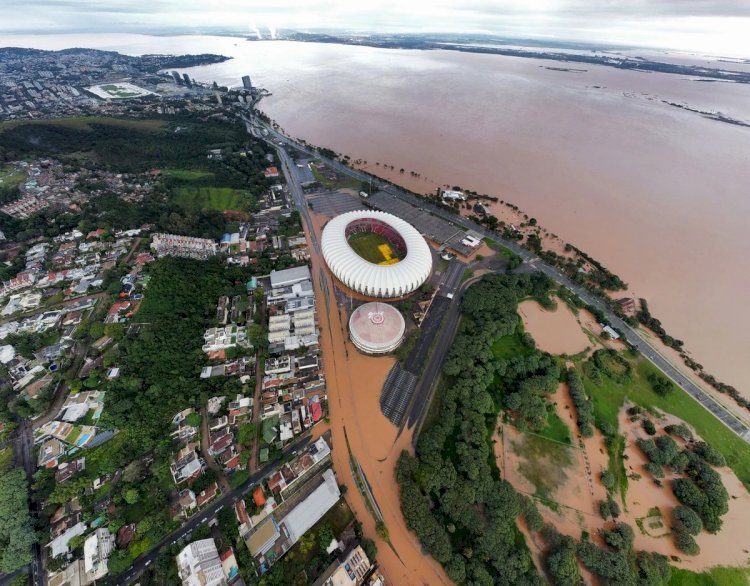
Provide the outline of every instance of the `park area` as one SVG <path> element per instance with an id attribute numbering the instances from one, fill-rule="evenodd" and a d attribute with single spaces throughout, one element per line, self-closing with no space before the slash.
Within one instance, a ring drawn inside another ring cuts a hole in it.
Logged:
<path id="1" fill-rule="evenodd" d="M 395 247 L 391 245 L 387 238 L 381 235 L 370 232 L 358 232 L 349 237 L 348 243 L 357 254 L 364 259 L 372 263 L 380 265 L 388 265 L 398 263 L 401 259 Z"/>

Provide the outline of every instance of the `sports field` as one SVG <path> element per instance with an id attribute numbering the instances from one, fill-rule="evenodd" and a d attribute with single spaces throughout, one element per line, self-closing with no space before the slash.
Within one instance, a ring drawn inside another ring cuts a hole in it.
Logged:
<path id="1" fill-rule="evenodd" d="M 112 98 L 121 99 L 140 97 L 152 94 L 149 90 L 144 89 L 127 82 L 114 83 L 97 85 L 86 88 L 89 92 L 101 98 L 108 99 Z"/>
<path id="2" fill-rule="evenodd" d="M 359 232 L 354 234 L 349 238 L 348 243 L 357 254 L 366 260 L 372 263 L 381 265 L 394 264 L 401 260 L 398 251 L 384 236 L 370 232 Z"/>

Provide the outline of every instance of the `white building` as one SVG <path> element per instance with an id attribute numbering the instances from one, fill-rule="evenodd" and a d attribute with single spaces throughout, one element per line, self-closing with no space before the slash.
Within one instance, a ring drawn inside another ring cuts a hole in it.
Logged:
<path id="1" fill-rule="evenodd" d="M 83 534 L 86 529 L 86 524 L 80 521 L 79 523 L 68 529 L 49 543 L 48 546 L 51 551 L 51 557 L 57 557 L 68 553 L 69 549 L 68 547 L 69 541 L 75 537 Z"/>
<path id="2" fill-rule="evenodd" d="M 15 358 L 16 354 L 14 347 L 11 345 L 0 346 L 0 362 L 3 364 L 7 364 L 11 362 Z"/>
<path id="3" fill-rule="evenodd" d="M 247 328 L 232 324 L 224 327 L 214 328 L 209 328 L 204 334 L 204 344 L 202 348 L 206 353 L 225 349 L 236 346 L 249 347 L 250 345 L 247 339 Z"/>
<path id="4" fill-rule="evenodd" d="M 441 197 L 445 200 L 458 201 L 465 201 L 466 197 L 463 191 L 455 190 L 444 190 Z"/>
<path id="5" fill-rule="evenodd" d="M 276 288 L 292 285 L 302 281 L 311 280 L 311 274 L 309 269 L 306 265 L 304 266 L 298 267 L 276 271 L 277 270 L 272 270 L 270 275 L 271 287 Z"/>
<path id="6" fill-rule="evenodd" d="M 180 552 L 177 557 L 178 574 L 184 586 L 226 586 L 227 582 L 225 578 L 217 548 L 213 539 L 205 539 L 191 543 Z"/>
<path id="7" fill-rule="evenodd" d="M 115 546 L 115 536 L 106 528 L 99 528 L 86 538 L 84 545 L 84 568 L 88 578 L 92 580 L 100 579 L 106 575 L 108 571 L 107 562 L 109 556 Z"/>

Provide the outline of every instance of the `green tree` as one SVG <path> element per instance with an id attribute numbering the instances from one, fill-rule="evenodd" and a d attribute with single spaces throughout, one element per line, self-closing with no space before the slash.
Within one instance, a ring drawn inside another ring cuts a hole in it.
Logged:
<path id="1" fill-rule="evenodd" d="M 123 493 L 123 497 L 126 503 L 133 505 L 139 501 L 140 497 L 139 491 L 136 488 L 132 487 L 127 489 Z"/>

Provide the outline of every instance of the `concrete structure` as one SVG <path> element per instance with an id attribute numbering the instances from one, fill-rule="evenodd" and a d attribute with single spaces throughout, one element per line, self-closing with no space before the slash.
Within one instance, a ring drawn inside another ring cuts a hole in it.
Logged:
<path id="1" fill-rule="evenodd" d="M 323 231 L 321 242 L 323 255 L 333 274 L 348 287 L 357 292 L 371 297 L 388 298 L 400 297 L 413 292 L 426 281 L 432 270 L 432 255 L 425 240 L 414 227 L 398 217 L 380 211 L 354 211 L 337 216 L 327 224 Z M 357 231 L 369 231 L 382 235 L 405 253 L 403 259 L 393 264 L 381 265 L 370 262 L 361 257 L 349 244 L 348 238 Z"/>
<path id="2" fill-rule="evenodd" d="M 251 90 L 253 89 L 250 76 L 246 75 L 242 77 L 243 88 L 247 90 Z"/>
<path id="3" fill-rule="evenodd" d="M 92 534 L 88 536 L 84 543 L 84 568 L 88 578 L 92 580 L 98 580 L 105 576 L 108 572 L 107 561 L 110 554 L 113 550 L 115 546 L 115 535 L 109 532 L 108 528 L 100 528 L 95 530 Z"/>
<path id="4" fill-rule="evenodd" d="M 69 549 L 68 548 L 69 541 L 75 537 L 84 534 L 86 529 L 86 524 L 81 521 L 51 541 L 48 545 L 50 549 L 51 557 L 57 557 L 68 553 Z"/>
<path id="5" fill-rule="evenodd" d="M 213 539 L 203 539 L 192 543 L 185 547 L 177 556 L 178 574 L 184 586 L 227 586 L 226 580 L 217 548 Z"/>
<path id="6" fill-rule="evenodd" d="M 368 354 L 382 354 L 391 352 L 399 346 L 404 338 L 405 328 L 405 321 L 402 315 L 395 307 L 383 302 L 371 302 L 363 305 L 354 310 L 349 319 L 349 327 L 350 339 L 359 350 Z"/>
<path id="7" fill-rule="evenodd" d="M 305 266 L 296 267 L 277 271 L 272 269 L 270 276 L 271 286 L 273 289 L 290 286 L 303 281 L 311 281 L 311 274 L 308 266 L 304 265 Z"/>

